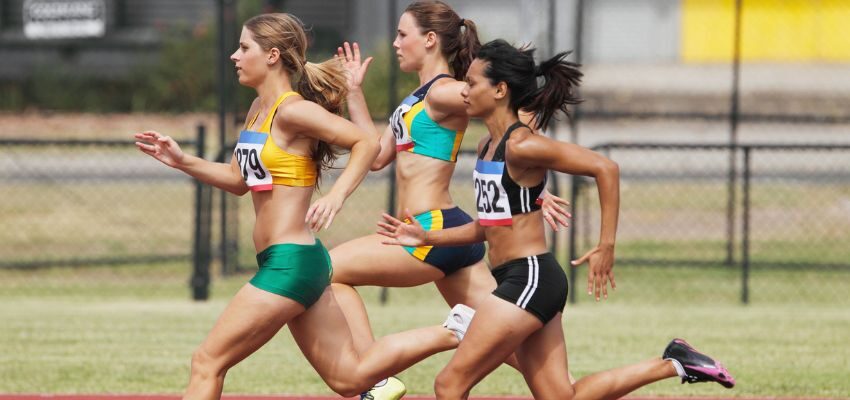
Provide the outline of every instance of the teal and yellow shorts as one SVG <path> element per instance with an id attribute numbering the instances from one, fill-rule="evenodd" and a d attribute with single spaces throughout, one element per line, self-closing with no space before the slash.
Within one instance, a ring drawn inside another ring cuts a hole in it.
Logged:
<path id="1" fill-rule="evenodd" d="M 410 247 L 404 246 L 405 250 L 416 258 L 425 262 L 439 269 L 447 276 L 460 269 L 474 264 L 483 259 L 485 250 L 482 242 L 470 245 L 456 246 L 443 246 L 439 247 L 431 246 Z M 464 225 L 473 221 L 471 217 L 459 208 L 455 207 L 451 209 L 433 210 L 413 216 L 426 231 L 440 230 Z"/>
<path id="2" fill-rule="evenodd" d="M 313 245 L 303 245 L 287 243 L 271 245 L 257 255 L 259 270 L 251 280 L 250 284 L 262 290 L 292 299 L 308 308 L 320 298 L 325 289 L 330 283 L 333 272 L 330 257 L 327 250 L 317 238 Z"/>

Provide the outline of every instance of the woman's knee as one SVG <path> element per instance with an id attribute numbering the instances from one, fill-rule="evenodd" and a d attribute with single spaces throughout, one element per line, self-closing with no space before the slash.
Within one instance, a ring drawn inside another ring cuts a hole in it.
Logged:
<path id="1" fill-rule="evenodd" d="M 343 397 L 355 397 L 366 391 L 372 385 L 368 385 L 362 382 L 357 381 L 352 375 L 346 378 L 342 377 L 333 379 L 325 379 L 326 383 L 331 390 Z"/>
<path id="2" fill-rule="evenodd" d="M 451 372 L 444 369 L 436 377 L 434 385 L 435 394 L 438 399 L 460 399 L 465 392 L 465 388 L 463 388 L 461 380 L 459 379 L 462 375 Z"/>
<path id="3" fill-rule="evenodd" d="M 204 347 L 199 347 L 193 352 L 191 362 L 191 373 L 205 379 L 224 375 L 226 373 L 227 369 L 220 360 L 218 360 L 202 348 Z"/>
<path id="4" fill-rule="evenodd" d="M 531 380 L 526 378 L 535 399 L 541 399 L 546 400 L 550 399 L 565 400 L 572 400 L 576 398 L 576 393 L 572 384 L 570 384 L 568 379 L 552 381 L 548 380 L 544 382 Z"/>

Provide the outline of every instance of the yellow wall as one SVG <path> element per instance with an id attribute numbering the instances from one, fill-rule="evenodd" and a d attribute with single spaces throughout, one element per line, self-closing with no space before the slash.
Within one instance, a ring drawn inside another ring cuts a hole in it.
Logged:
<path id="1" fill-rule="evenodd" d="M 741 55 L 743 60 L 756 61 L 786 61 L 790 62 L 813 61 L 850 61 L 850 0 L 743 0 Z M 718 62 L 731 60 L 733 51 L 734 10 L 735 0 L 682 0 L 681 56 L 684 62 Z"/>

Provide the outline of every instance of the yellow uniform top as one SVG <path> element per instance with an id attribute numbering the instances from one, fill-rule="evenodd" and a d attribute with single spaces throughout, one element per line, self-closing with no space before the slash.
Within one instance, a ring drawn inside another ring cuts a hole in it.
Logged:
<path id="1" fill-rule="evenodd" d="M 246 129 L 254 124 L 259 115 L 259 110 L 241 132 L 234 153 L 241 170 L 241 174 L 252 191 L 258 191 L 271 190 L 276 185 L 296 186 L 301 187 L 312 186 L 316 184 L 318 174 L 317 165 L 311 157 L 291 154 L 277 146 L 271 136 L 271 126 L 280 104 L 287 98 L 298 93 L 290 91 L 283 94 L 278 98 L 258 131 L 250 131 Z"/>

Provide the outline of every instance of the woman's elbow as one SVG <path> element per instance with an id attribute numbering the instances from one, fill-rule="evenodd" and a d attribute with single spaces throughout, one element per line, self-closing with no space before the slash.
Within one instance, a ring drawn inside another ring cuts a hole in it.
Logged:
<path id="1" fill-rule="evenodd" d="M 608 159 L 606 165 L 605 164 L 605 169 L 606 173 L 616 179 L 619 179 L 620 173 L 620 168 L 618 163 L 612 160 Z"/>
<path id="2" fill-rule="evenodd" d="M 379 171 L 383 169 L 391 163 L 394 159 L 394 149 L 385 149 L 381 148 L 379 143 L 379 152 L 378 154 L 370 166 L 370 171 Z"/>
<path id="3" fill-rule="evenodd" d="M 381 152 L 381 144 L 377 136 L 370 136 L 367 141 L 368 145 L 368 150 L 369 150 L 373 160 L 377 159 Z"/>
<path id="4" fill-rule="evenodd" d="M 382 157 L 379 155 L 370 166 L 370 170 L 373 172 L 383 170 L 391 161 L 392 160 L 388 157 Z"/>
<path id="5" fill-rule="evenodd" d="M 243 185 L 233 185 L 226 190 L 230 193 L 240 197 L 244 195 L 248 192 L 249 192 L 249 188 L 247 185 L 241 184 Z"/>
<path id="6" fill-rule="evenodd" d="M 619 180 L 619 167 L 618 163 L 606 158 L 601 158 L 596 164 L 595 169 L 594 178 L 598 179 L 615 180 Z"/>

